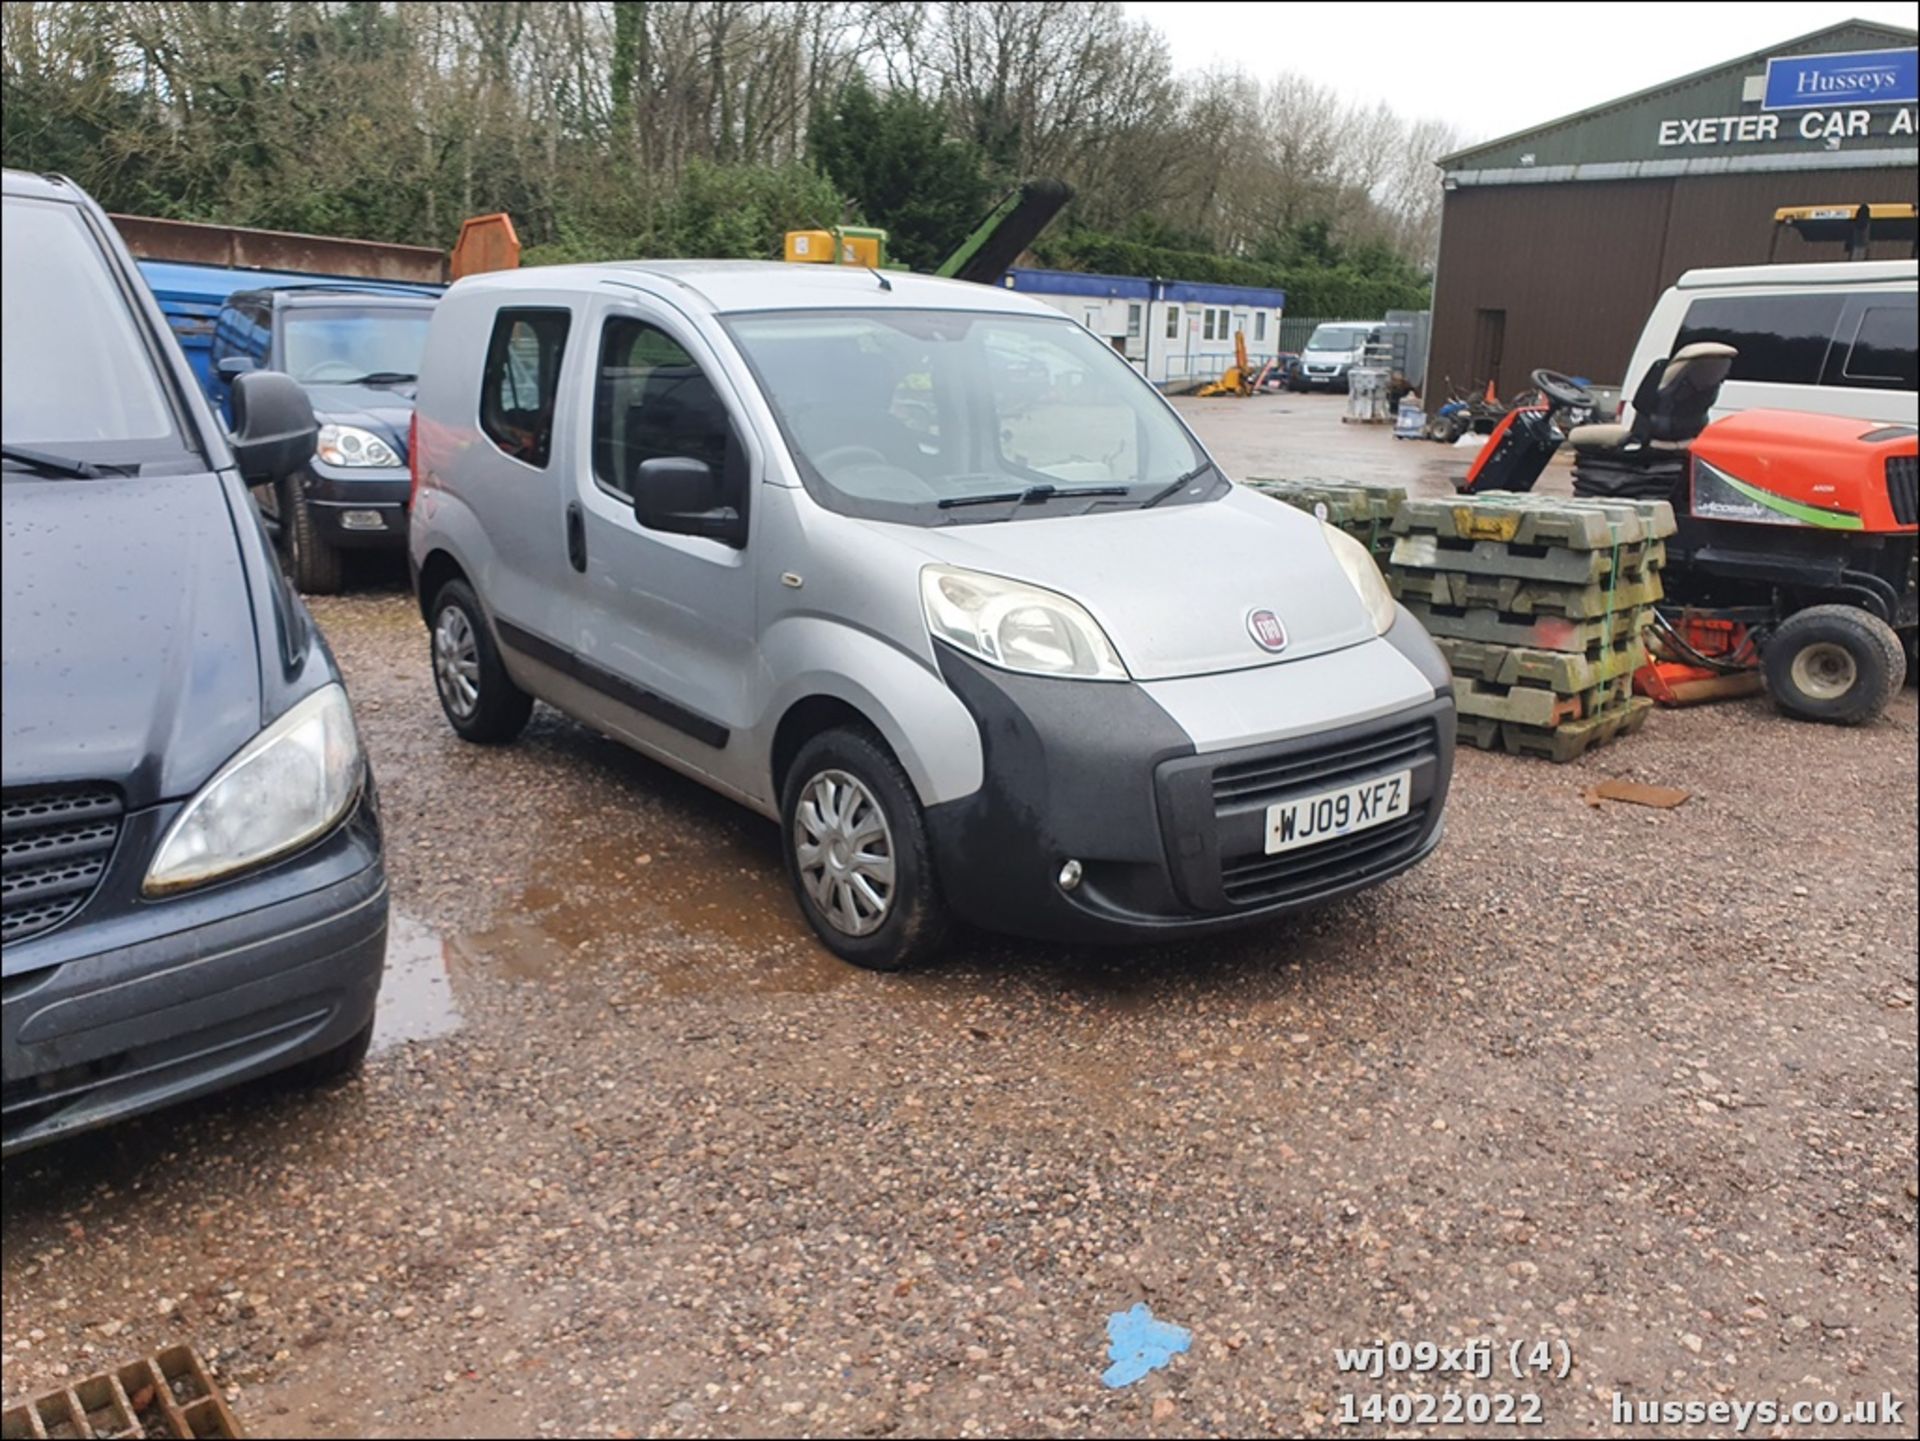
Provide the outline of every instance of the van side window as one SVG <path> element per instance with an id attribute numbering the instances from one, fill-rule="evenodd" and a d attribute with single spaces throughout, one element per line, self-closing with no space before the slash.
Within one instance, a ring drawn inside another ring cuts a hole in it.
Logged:
<path id="1" fill-rule="evenodd" d="M 1920 370 L 1916 350 L 1916 309 L 1910 300 L 1906 305 L 1871 305 L 1864 310 L 1840 371 L 1839 384 L 1847 387 L 1914 391 L 1920 388 Z"/>
<path id="2" fill-rule="evenodd" d="M 655 326 L 632 318 L 612 317 L 603 328 L 594 393 L 592 444 L 594 475 L 602 485 L 630 498 L 635 493 L 640 465 L 648 459 L 679 457 L 703 461 L 721 478 L 743 470 L 731 462 L 732 427 L 723 402 L 692 356 L 674 339 Z"/>
<path id="3" fill-rule="evenodd" d="M 497 315 L 487 349 L 481 384 L 479 425 L 503 453 L 536 468 L 545 469 L 550 456 L 559 367 L 572 317 L 567 309 L 503 309 Z"/>
<path id="4" fill-rule="evenodd" d="M 1817 386 L 1846 298 L 1843 294 L 1781 294 L 1705 297 L 1691 303 L 1673 345 L 1675 352 L 1697 342 L 1717 342 L 1733 346 L 1738 352 L 1730 370 L 1730 380 Z"/>

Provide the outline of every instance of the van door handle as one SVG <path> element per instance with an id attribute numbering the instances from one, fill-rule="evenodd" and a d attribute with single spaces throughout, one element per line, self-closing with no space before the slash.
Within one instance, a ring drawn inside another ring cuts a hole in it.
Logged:
<path id="1" fill-rule="evenodd" d="M 587 552 L 583 510 L 577 501 L 568 503 L 566 515 L 568 559 L 573 569 L 584 574 L 587 568 Z"/>

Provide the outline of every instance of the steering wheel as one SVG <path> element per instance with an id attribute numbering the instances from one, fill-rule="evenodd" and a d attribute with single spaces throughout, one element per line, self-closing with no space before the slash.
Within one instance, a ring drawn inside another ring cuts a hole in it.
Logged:
<path id="1" fill-rule="evenodd" d="M 1558 372 L 1545 369 L 1536 369 L 1530 375 L 1536 388 L 1557 404 L 1574 407 L 1590 406 L 1594 400 L 1587 385 Z"/>
<path id="2" fill-rule="evenodd" d="M 831 447 L 813 458 L 816 468 L 825 471 L 847 468 L 856 463 L 876 464 L 885 465 L 890 463 L 880 451 L 872 446 L 850 443 Z"/>
<path id="3" fill-rule="evenodd" d="M 324 383 L 330 379 L 345 380 L 357 378 L 363 372 L 349 362 L 335 358 L 331 358 L 320 362 L 308 370 L 302 378 L 309 382 Z"/>

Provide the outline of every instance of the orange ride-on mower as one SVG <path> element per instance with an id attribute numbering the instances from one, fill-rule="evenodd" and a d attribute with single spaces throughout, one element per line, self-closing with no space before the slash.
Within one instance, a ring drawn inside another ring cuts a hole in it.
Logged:
<path id="1" fill-rule="evenodd" d="M 1632 423 L 1576 425 L 1563 438 L 1575 448 L 1574 494 L 1595 498 L 1665 498 L 1672 503 L 1680 530 L 1669 544 L 1661 620 L 1649 642 L 1672 669 L 1643 676 L 1644 688 L 1674 701 L 1735 693 L 1739 687 L 1703 683 L 1757 666 L 1780 709 L 1799 718 L 1854 725 L 1879 714 L 1915 663 L 1917 514 L 1916 432 L 1913 427 L 1785 411 L 1753 410 L 1707 422 L 1735 352 L 1724 345 L 1700 343 L 1652 366 L 1636 393 Z M 1517 411 L 1489 440 L 1460 490 L 1529 490 L 1563 439 L 1545 404 Z M 1552 372 L 1535 372 L 1546 402 L 1577 412 L 1586 388 Z"/>
<path id="2" fill-rule="evenodd" d="M 1920 603 L 1916 601 L 1917 508 L 1920 504 L 1920 463 L 1915 428 L 1795 412 L 1754 410 L 1712 422 L 1690 443 L 1684 483 L 1673 497 L 1680 532 L 1670 541 L 1666 584 L 1668 604 L 1686 607 L 1690 614 L 1745 625 L 1757 643 L 1767 690 L 1783 711 L 1801 718 L 1853 725 L 1876 716 L 1899 689 L 1912 662 Z"/>

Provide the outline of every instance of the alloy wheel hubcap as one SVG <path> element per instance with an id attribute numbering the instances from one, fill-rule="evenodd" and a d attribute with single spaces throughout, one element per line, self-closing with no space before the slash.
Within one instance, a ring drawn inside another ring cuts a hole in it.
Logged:
<path id="1" fill-rule="evenodd" d="M 804 787 L 795 813 L 793 835 L 798 870 L 804 887 L 828 922 L 838 931 L 858 938 L 879 929 L 889 915 L 895 887 L 895 853 L 889 824 L 882 809 L 865 784 L 847 772 L 829 769 L 814 776 Z"/>
<path id="2" fill-rule="evenodd" d="M 1857 678 L 1857 667 L 1851 654 L 1842 646 L 1827 641 L 1806 646 L 1795 657 L 1791 666 L 1794 685 L 1803 693 L 1817 700 L 1827 701 L 1840 698 L 1852 690 Z"/>
<path id="3" fill-rule="evenodd" d="M 441 613 L 436 623 L 433 636 L 433 659 L 437 685 L 444 702 L 463 721 L 474 713 L 479 695 L 479 669 L 476 638 L 465 612 L 456 606 L 447 606 Z"/>

